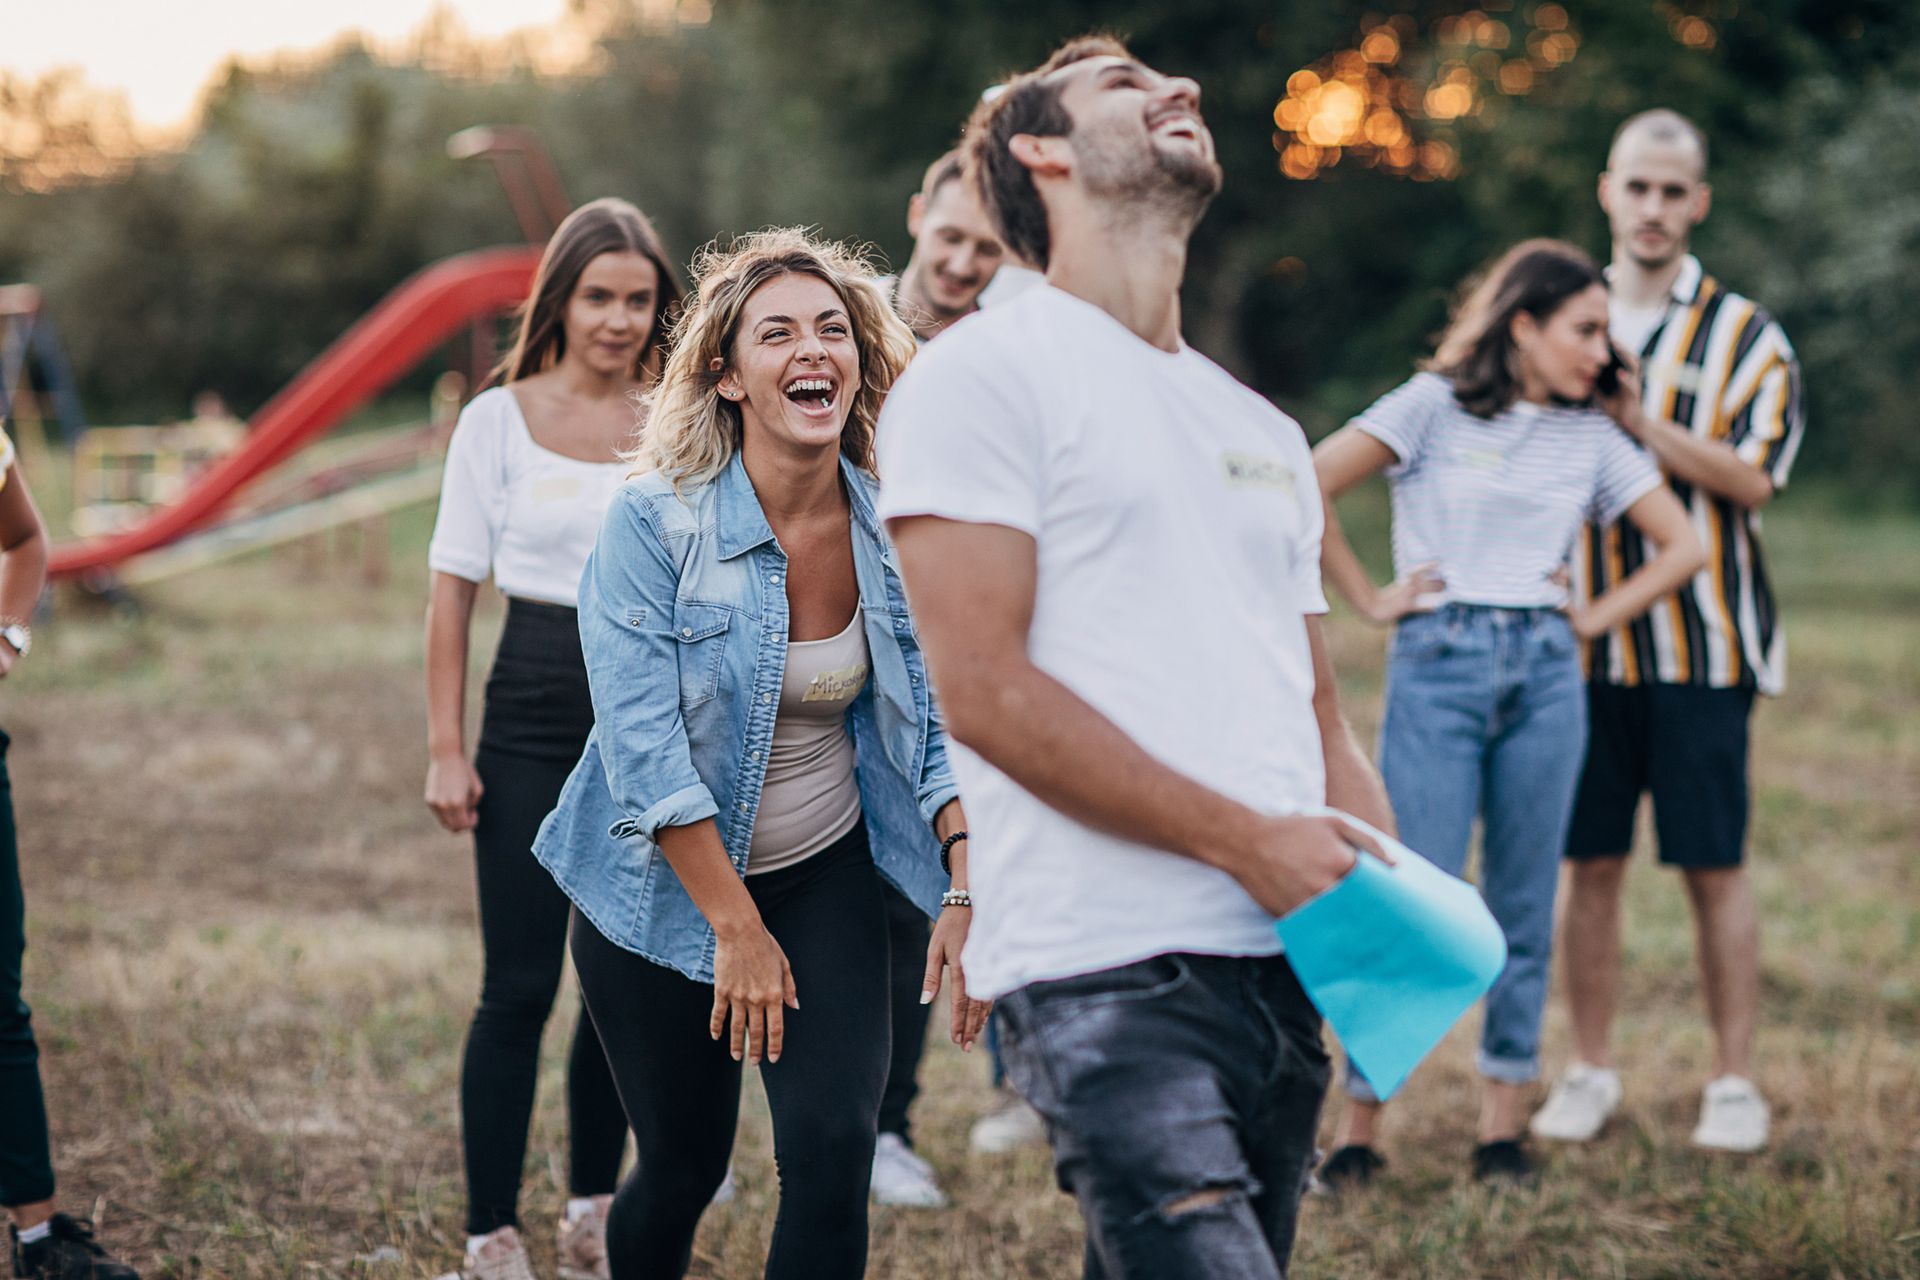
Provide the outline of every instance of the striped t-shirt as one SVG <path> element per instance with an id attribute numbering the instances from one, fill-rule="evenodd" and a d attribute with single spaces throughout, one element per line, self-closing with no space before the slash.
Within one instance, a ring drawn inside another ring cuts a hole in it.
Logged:
<path id="1" fill-rule="evenodd" d="M 1799 365 L 1782 329 L 1764 309 L 1706 276 L 1690 254 L 1674 282 L 1664 318 L 1640 344 L 1644 410 L 1704 438 L 1729 443 L 1741 459 L 1766 473 L 1776 489 L 1784 488 L 1805 428 L 1805 408 Z M 1586 657 L 1591 678 L 1616 684 L 1681 683 L 1720 688 L 1751 687 L 1776 696 L 1786 685 L 1785 643 L 1762 551 L 1759 514 L 1674 478 L 1672 483 L 1708 553 L 1708 564 L 1686 586 L 1632 622 L 1589 643 Z M 1575 558 L 1576 593 L 1605 591 L 1644 563 L 1650 553 L 1644 538 L 1630 525 L 1601 521 L 1586 532 L 1583 553 Z"/>
<path id="2" fill-rule="evenodd" d="M 1435 563 L 1446 586 L 1440 601 L 1514 608 L 1557 607 L 1567 602 L 1568 592 L 1556 580 L 1585 521 L 1612 522 L 1662 481 L 1650 457 L 1604 414 L 1592 409 L 1556 408 L 1521 401 L 1491 418 L 1480 418 L 1461 407 L 1447 378 L 1421 372 L 1363 412 L 1352 423 L 1390 448 L 1398 459 L 1387 471 L 1392 493 L 1392 539 L 1396 575 L 1405 576 L 1422 564 Z"/>

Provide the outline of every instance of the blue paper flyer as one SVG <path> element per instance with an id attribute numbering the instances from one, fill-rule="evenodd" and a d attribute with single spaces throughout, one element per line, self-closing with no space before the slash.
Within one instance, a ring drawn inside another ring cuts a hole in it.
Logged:
<path id="1" fill-rule="evenodd" d="M 1445 872 L 1414 851 L 1343 812 L 1317 809 L 1375 837 L 1396 861 L 1391 867 L 1364 851 L 1348 876 L 1277 921 L 1275 926 L 1302 986 L 1338 1037 L 1347 1054 L 1381 1099 L 1391 1096 L 1466 1010 L 1483 996 L 1505 965 L 1506 947 L 1502 933 L 1474 886 Z"/>

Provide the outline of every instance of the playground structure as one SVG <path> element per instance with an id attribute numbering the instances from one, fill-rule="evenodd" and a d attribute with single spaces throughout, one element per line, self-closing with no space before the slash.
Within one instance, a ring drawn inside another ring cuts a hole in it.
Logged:
<path id="1" fill-rule="evenodd" d="M 545 239 L 566 211 L 565 196 L 536 136 L 521 128 L 465 130 L 448 142 L 450 155 L 491 159 L 529 243 L 467 252 L 427 266 L 403 282 L 315 358 L 256 413 L 235 446 L 223 452 L 208 448 L 187 428 L 169 428 L 177 436 L 124 436 L 125 428 L 100 437 L 87 461 L 95 487 L 77 528 L 83 540 L 53 547 L 48 570 L 54 577 L 137 584 L 333 528 L 379 521 L 392 511 L 430 499 L 437 490 L 439 458 L 461 395 L 478 382 L 491 353 L 491 321 L 522 303 L 531 286 Z M 431 422 L 387 437 L 316 473 L 270 489 L 264 480 L 463 332 L 472 337 L 471 376 L 441 381 Z"/>

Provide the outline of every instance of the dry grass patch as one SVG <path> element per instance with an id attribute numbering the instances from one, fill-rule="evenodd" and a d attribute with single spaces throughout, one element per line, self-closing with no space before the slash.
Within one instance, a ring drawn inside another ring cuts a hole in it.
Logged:
<path id="1" fill-rule="evenodd" d="M 428 1277 L 457 1262 L 462 1210 L 456 1095 L 459 1054 L 479 972 L 468 847 L 437 832 L 418 800 L 424 746 L 419 684 L 423 525 L 396 528 L 398 580 L 383 591 L 294 578 L 291 561 L 254 560 L 149 593 L 137 618 L 64 606 L 5 695 L 31 911 L 28 983 L 42 1040 L 66 1198 L 153 1275 Z M 1920 654 L 1909 623 L 1920 594 L 1920 524 L 1847 525 L 1786 507 L 1768 516 L 1795 647 L 1792 692 L 1757 721 L 1755 873 L 1766 919 L 1764 1078 L 1778 1110 L 1775 1146 L 1757 1159 L 1708 1159 L 1686 1146 L 1708 1057 L 1692 971 L 1690 928 L 1677 880 L 1644 860 L 1630 879 L 1626 990 L 1619 1035 L 1629 1093 L 1623 1121 L 1590 1149 L 1556 1151 L 1536 1195 L 1487 1195 L 1464 1180 L 1476 1097 L 1473 1024 L 1459 1027 L 1392 1110 L 1388 1172 L 1373 1196 L 1306 1207 L 1295 1273 L 1313 1277 L 1920 1277 L 1920 905 L 1913 854 L 1920 823 Z M 1080 1225 L 1039 1151 L 985 1159 L 966 1152 L 967 1126 L 992 1103 L 982 1062 L 936 1040 L 927 1062 L 916 1132 L 956 1203 L 950 1212 L 876 1211 L 870 1273 L 877 1277 L 1065 1277 L 1079 1274 Z M 759 1275 L 776 1189 L 763 1099 L 752 1084 L 736 1153 L 741 1199 L 703 1224 L 693 1274 L 713 1280 Z M 522 1207 L 543 1251 L 564 1193 L 563 1053 L 574 996 L 564 992 L 549 1038 Z M 1369 740 L 1377 709 L 1383 637 L 1336 617 L 1332 636 L 1349 703 Z M 1557 1001 L 1548 1022 L 1548 1061 L 1564 1059 L 1565 1027 Z"/>

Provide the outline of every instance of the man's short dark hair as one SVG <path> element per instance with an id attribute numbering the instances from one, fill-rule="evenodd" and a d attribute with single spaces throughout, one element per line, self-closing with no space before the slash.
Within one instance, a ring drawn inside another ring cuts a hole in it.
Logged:
<path id="1" fill-rule="evenodd" d="M 931 204 L 936 198 L 939 192 L 947 183 L 960 179 L 963 175 L 963 156 L 960 148 L 956 147 L 936 159 L 925 171 L 920 192 L 926 203 Z"/>
<path id="2" fill-rule="evenodd" d="M 1610 168 L 1622 140 L 1630 131 L 1642 133 L 1649 139 L 1660 142 L 1683 142 L 1691 144 L 1697 151 L 1700 161 L 1700 176 L 1704 179 L 1708 161 L 1708 143 L 1705 133 L 1689 118 L 1668 108 L 1654 108 L 1636 113 L 1624 120 L 1616 130 L 1609 145 L 1607 161 Z"/>
<path id="3" fill-rule="evenodd" d="M 1133 55 L 1116 36 L 1092 33 L 1064 43 L 1041 66 L 1007 80 L 978 104 L 967 125 L 963 145 L 967 172 L 980 199 L 1008 248 L 1019 258 L 1044 271 L 1049 264 L 1051 244 L 1046 212 L 1029 170 L 1010 152 L 1010 140 L 1018 134 L 1061 138 L 1072 133 L 1073 121 L 1061 102 L 1061 84 L 1049 78 L 1059 69 L 1094 57 L 1115 56 L 1132 60 Z"/>

